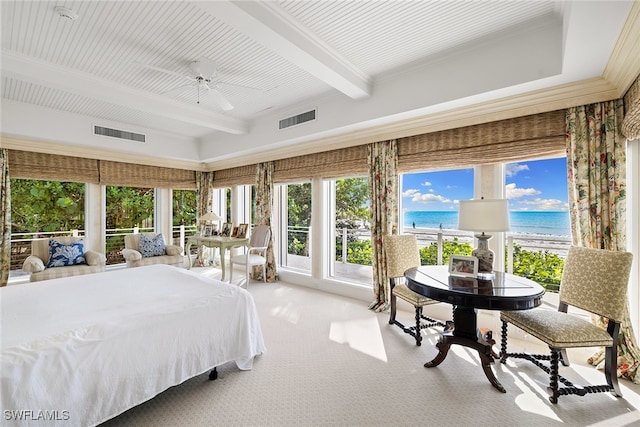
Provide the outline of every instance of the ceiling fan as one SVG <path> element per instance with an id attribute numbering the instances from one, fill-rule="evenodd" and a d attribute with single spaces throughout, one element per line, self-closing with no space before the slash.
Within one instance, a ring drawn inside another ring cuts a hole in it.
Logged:
<path id="1" fill-rule="evenodd" d="M 221 108 L 225 111 L 233 110 L 233 106 L 220 91 L 220 81 L 215 80 L 219 75 L 216 63 L 208 58 L 203 57 L 199 59 L 191 62 L 189 66 L 191 73 L 187 75 L 182 74 L 147 64 L 140 64 L 144 67 L 172 75 L 179 76 L 190 81 L 189 83 L 173 88 L 163 94 L 176 93 L 182 91 L 188 88 L 195 88 L 197 91 L 197 103 L 200 104 L 200 99 L 201 95 L 209 97 Z M 246 87 L 247 86 L 235 85 L 236 86 Z"/>

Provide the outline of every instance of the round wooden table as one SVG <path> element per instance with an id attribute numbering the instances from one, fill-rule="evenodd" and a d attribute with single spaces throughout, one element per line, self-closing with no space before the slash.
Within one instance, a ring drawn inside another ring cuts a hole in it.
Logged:
<path id="1" fill-rule="evenodd" d="M 477 309 L 498 310 L 525 310 L 540 306 L 545 290 L 538 284 L 528 279 L 503 272 L 495 272 L 495 277 L 490 280 L 482 280 L 475 278 L 453 276 L 449 274 L 447 266 L 423 266 L 406 270 L 407 286 L 413 291 L 432 299 L 453 304 L 453 329 L 444 331 L 436 346 L 439 351 L 435 358 L 423 365 L 428 368 L 437 366 L 445 359 L 452 343 L 472 348 L 478 351 L 484 373 L 493 386 L 502 392 L 507 392 L 497 379 L 490 365 L 498 358 L 491 347 L 495 344 L 490 330 L 479 331 L 477 324 Z"/>

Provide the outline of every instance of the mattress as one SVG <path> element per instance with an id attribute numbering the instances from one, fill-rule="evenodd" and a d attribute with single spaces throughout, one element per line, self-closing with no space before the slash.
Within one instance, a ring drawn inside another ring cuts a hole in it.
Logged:
<path id="1" fill-rule="evenodd" d="M 1 351 L 0 360 L 2 419 L 14 425 L 45 425 L 83 426 L 99 424 L 155 396 L 168 388 L 225 363 L 234 362 L 240 370 L 251 370 L 254 357 L 266 351 L 253 297 L 245 289 L 202 276 L 192 271 L 165 265 L 151 265 L 0 288 Z"/>

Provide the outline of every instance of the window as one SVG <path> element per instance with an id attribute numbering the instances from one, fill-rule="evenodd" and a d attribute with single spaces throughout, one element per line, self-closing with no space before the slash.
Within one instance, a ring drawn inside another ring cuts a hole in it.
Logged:
<path id="1" fill-rule="evenodd" d="M 539 283 L 550 291 L 558 291 L 564 262 L 571 242 L 571 231 L 568 204 L 567 173 L 566 157 L 550 159 L 523 161 L 505 164 L 505 191 L 509 203 L 511 227 L 508 248 L 512 256 L 507 256 L 506 270 L 531 279 Z"/>
<path id="2" fill-rule="evenodd" d="M 172 231 L 173 243 L 180 246 L 185 247 L 184 238 L 195 235 L 197 229 L 196 224 L 197 195 L 195 190 L 172 190 Z"/>
<path id="3" fill-rule="evenodd" d="M 416 235 L 420 249 L 421 264 L 426 265 L 448 264 L 450 255 L 471 255 L 473 240 L 472 234 L 457 230 L 458 220 L 458 201 L 474 198 L 474 172 L 473 168 L 404 174 L 401 175 L 400 226 L 403 233 L 412 233 Z"/>
<path id="4" fill-rule="evenodd" d="M 330 258 L 330 276 L 353 282 L 370 284 L 372 280 L 372 254 L 370 224 L 369 191 L 367 178 L 354 177 L 331 181 L 333 185 L 331 197 L 335 211 L 333 215 L 335 230 L 335 246 L 331 249 L 335 251 Z"/>
<path id="5" fill-rule="evenodd" d="M 124 247 L 124 235 L 137 231 L 142 232 L 149 232 L 154 231 L 154 188 L 138 188 L 114 186 L 106 186 L 106 228 L 105 233 L 107 265 L 125 263 L 121 252 Z"/>
<path id="6" fill-rule="evenodd" d="M 280 227 L 283 231 L 278 245 L 280 251 L 279 261 L 281 266 L 286 267 L 307 273 L 311 273 L 311 236 L 310 232 L 312 211 L 312 188 L 311 183 L 303 183 L 299 184 L 284 184 L 276 187 L 276 197 L 281 204 L 280 217 Z"/>
<path id="7" fill-rule="evenodd" d="M 11 179 L 11 218 L 12 222 L 11 263 L 10 270 L 20 270 L 25 259 L 31 252 L 31 240 L 35 238 L 50 237 L 75 234 L 84 235 L 85 223 L 85 183 L 22 179 Z"/>

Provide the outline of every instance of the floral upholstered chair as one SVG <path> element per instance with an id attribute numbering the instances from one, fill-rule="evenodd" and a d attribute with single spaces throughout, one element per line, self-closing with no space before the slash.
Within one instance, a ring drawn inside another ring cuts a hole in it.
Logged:
<path id="1" fill-rule="evenodd" d="M 527 310 L 501 312 L 502 328 L 501 360 L 503 364 L 508 357 L 521 358 L 532 362 L 549 374 L 549 385 L 547 389 L 550 401 L 555 404 L 559 396 L 574 394 L 583 396 L 587 393 L 611 392 L 618 397 L 622 396 L 617 377 L 617 353 L 620 325 L 625 313 L 627 301 L 627 290 L 633 255 L 631 253 L 573 246 L 570 248 L 563 272 L 559 294 L 559 305 L 557 311 L 539 308 Z M 600 385 L 577 387 L 559 375 L 559 361 L 565 366 L 569 365 L 566 348 L 605 347 L 605 371 L 606 385 Z M 507 326 L 508 322 L 547 344 L 550 350 L 550 354 L 507 353 Z M 588 320 L 567 312 L 570 305 L 605 318 L 606 331 Z M 549 364 L 544 364 L 539 360 L 550 360 Z M 559 388 L 559 382 L 565 385 Z"/>
<path id="2" fill-rule="evenodd" d="M 106 265 L 106 258 L 104 254 L 89 250 L 85 250 L 84 239 L 80 237 L 70 236 L 62 236 L 53 238 L 34 239 L 31 244 L 31 254 L 23 263 L 23 271 L 30 273 L 30 281 L 32 282 L 56 278 L 103 272 Z"/>
<path id="3" fill-rule="evenodd" d="M 406 235 L 388 235 L 383 237 L 384 250 L 387 260 L 387 275 L 390 281 L 390 313 L 389 324 L 398 326 L 406 333 L 414 337 L 417 347 L 421 345 L 422 337 L 421 330 L 436 326 L 446 327 L 446 323 L 428 317 L 423 314 L 423 307 L 440 302 L 423 296 L 411 290 L 404 284 L 396 284 L 397 279 L 404 279 L 404 273 L 407 269 L 420 266 L 420 257 L 415 234 Z M 415 326 L 407 327 L 396 319 L 397 303 L 398 297 L 412 305 L 415 309 Z"/>
<path id="4" fill-rule="evenodd" d="M 165 244 L 163 233 L 135 233 L 124 236 L 125 248 L 122 252 L 128 267 L 137 267 L 146 265 L 161 264 L 165 264 L 184 267 L 185 263 L 185 259 L 183 255 L 183 248 L 176 245 L 169 245 Z"/>

